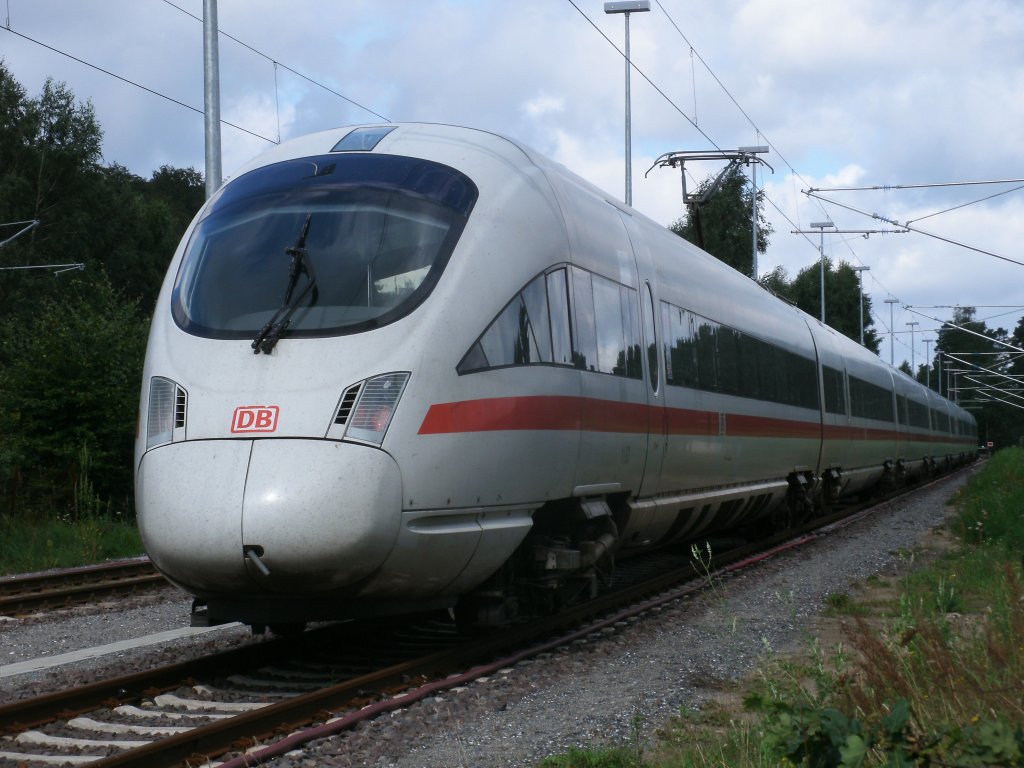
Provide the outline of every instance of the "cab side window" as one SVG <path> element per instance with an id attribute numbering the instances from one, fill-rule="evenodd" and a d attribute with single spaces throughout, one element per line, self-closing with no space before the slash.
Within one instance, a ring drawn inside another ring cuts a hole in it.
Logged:
<path id="1" fill-rule="evenodd" d="M 490 368 L 527 364 L 558 363 L 566 364 L 565 359 L 555 360 L 552 325 L 564 325 L 554 335 L 561 345 L 568 322 L 567 315 L 563 322 L 549 311 L 548 278 L 557 274 L 537 276 L 512 299 L 492 322 L 479 339 L 467 353 L 456 369 L 460 374 Z M 563 275 L 562 281 L 564 285 L 564 270 L 557 270 Z M 557 296 L 554 305 L 558 306 L 560 302 Z M 561 355 L 565 350 L 559 349 Z"/>

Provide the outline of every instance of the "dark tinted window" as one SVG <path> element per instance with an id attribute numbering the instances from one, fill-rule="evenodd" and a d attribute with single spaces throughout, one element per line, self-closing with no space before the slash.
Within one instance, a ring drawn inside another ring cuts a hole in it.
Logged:
<path id="1" fill-rule="evenodd" d="M 896 395 L 896 403 L 898 423 L 902 425 L 909 425 L 909 420 L 908 401 L 906 396 L 902 395 Z"/>
<path id="2" fill-rule="evenodd" d="M 893 407 L 893 394 L 889 389 L 863 380 L 853 375 L 849 376 L 850 406 L 852 416 L 890 422 L 895 422 Z"/>
<path id="3" fill-rule="evenodd" d="M 822 366 L 825 410 L 830 413 L 841 415 L 846 415 L 846 402 L 843 372 L 829 366 Z"/>
<path id="4" fill-rule="evenodd" d="M 626 332 L 629 326 L 624 324 L 622 303 L 618 284 L 597 275 L 592 275 L 592 285 L 594 297 L 597 346 L 598 353 L 597 371 L 625 375 L 626 369 Z"/>
<path id="5" fill-rule="evenodd" d="M 547 283 L 549 311 L 549 318 L 552 335 L 553 363 L 572 365 L 572 349 L 569 316 L 569 304 L 565 269 L 560 269 L 548 274 L 546 279 Z"/>
<path id="6" fill-rule="evenodd" d="M 659 374 L 657 360 L 656 324 L 654 312 L 654 300 L 649 282 L 646 286 L 646 294 L 647 300 L 644 315 L 644 334 L 647 347 L 648 363 L 648 368 L 650 376 L 650 384 L 653 391 L 657 394 L 659 383 Z"/>
<path id="7" fill-rule="evenodd" d="M 665 348 L 666 380 L 671 384 L 696 388 L 699 382 L 698 373 L 696 336 L 694 328 L 694 314 L 663 301 L 662 310 L 663 333 Z"/>
<path id="8" fill-rule="evenodd" d="M 913 427 L 925 429 L 929 429 L 929 418 L 928 409 L 926 405 L 912 399 L 908 397 L 909 424 Z"/>
<path id="9" fill-rule="evenodd" d="M 573 266 L 571 271 L 573 284 L 572 294 L 574 323 L 574 337 L 576 344 L 574 351 L 574 363 L 577 368 L 594 371 L 598 370 L 597 332 L 592 281 L 591 273 Z"/>
<path id="10" fill-rule="evenodd" d="M 641 351 L 638 320 L 638 303 L 636 291 L 604 277 L 572 266 L 575 352 L 575 364 L 577 368 L 632 378 L 642 378 Z"/>
<path id="11" fill-rule="evenodd" d="M 813 360 L 663 301 L 661 311 L 665 351 L 666 380 L 669 384 L 808 408 L 818 409 L 818 399 L 816 366 Z"/>
<path id="12" fill-rule="evenodd" d="M 709 391 L 718 391 L 717 359 L 718 355 L 717 348 L 718 326 L 716 322 L 694 316 L 694 327 L 696 339 L 697 371 L 698 375 L 698 388 Z"/>

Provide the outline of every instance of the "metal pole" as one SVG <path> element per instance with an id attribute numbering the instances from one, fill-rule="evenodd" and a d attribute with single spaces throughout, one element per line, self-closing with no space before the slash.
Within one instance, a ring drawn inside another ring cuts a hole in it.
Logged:
<path id="1" fill-rule="evenodd" d="M 751 163 L 752 173 L 752 203 L 751 210 L 752 242 L 752 277 L 756 282 L 758 278 L 758 253 L 757 230 L 757 190 L 756 175 L 757 161 L 756 159 Z"/>
<path id="2" fill-rule="evenodd" d="M 899 301 L 898 299 L 886 299 L 885 302 L 890 305 L 890 365 L 894 366 L 894 328 L 893 309 L 893 305 Z"/>
<path id="3" fill-rule="evenodd" d="M 627 206 L 632 206 L 631 142 L 631 106 L 630 77 L 631 62 L 630 55 L 630 14 L 627 10 L 624 15 L 625 23 L 625 202 Z"/>
<path id="4" fill-rule="evenodd" d="M 204 0 L 203 38 L 204 46 L 204 115 L 205 137 L 205 190 L 207 198 L 211 197 L 221 185 L 222 176 L 221 159 L 218 29 L 216 0 Z"/>
<path id="5" fill-rule="evenodd" d="M 865 266 L 858 267 L 853 267 L 854 271 L 858 273 L 859 287 L 859 295 L 860 337 L 860 342 L 861 346 L 864 346 L 864 331 L 863 308 L 863 271 L 869 271 L 871 267 Z"/>
<path id="6" fill-rule="evenodd" d="M 920 323 L 917 321 L 911 321 L 906 323 L 906 325 L 910 326 L 911 332 L 911 348 L 912 352 L 911 371 L 912 378 L 916 378 L 916 362 L 914 338 L 914 328 Z"/>
<path id="7" fill-rule="evenodd" d="M 833 221 L 825 221 L 823 222 L 812 222 L 809 226 L 813 229 L 819 229 L 820 233 L 820 243 L 819 247 L 820 253 L 820 298 L 821 304 L 820 319 L 823 324 L 825 323 L 825 262 L 823 244 L 824 227 L 834 227 Z"/>
<path id="8" fill-rule="evenodd" d="M 930 388 L 930 343 L 934 340 L 930 339 L 925 339 L 923 340 L 926 345 L 926 387 Z"/>
<path id="9" fill-rule="evenodd" d="M 823 227 L 820 231 L 820 301 L 821 305 L 820 310 L 820 320 L 824 325 L 825 319 L 825 264 L 823 246 Z"/>
<path id="10" fill-rule="evenodd" d="M 630 43 L 630 30 L 629 19 L 631 12 L 650 12 L 650 0 L 611 0 L 604 3 L 604 11 L 609 14 L 622 13 L 625 17 L 625 187 L 625 203 L 632 206 L 631 133 L 631 104 L 630 81 L 631 60 Z"/>

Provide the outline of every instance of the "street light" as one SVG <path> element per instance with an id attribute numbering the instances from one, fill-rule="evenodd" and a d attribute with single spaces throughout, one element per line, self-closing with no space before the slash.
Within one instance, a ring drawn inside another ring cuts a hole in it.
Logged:
<path id="1" fill-rule="evenodd" d="M 920 323 L 917 321 L 911 321 L 906 323 L 911 329 L 911 348 L 912 352 L 911 371 L 912 378 L 916 378 L 916 365 L 914 339 L 914 328 Z"/>
<path id="2" fill-rule="evenodd" d="M 863 308 L 863 281 L 862 272 L 871 270 L 869 266 L 859 266 L 857 267 L 853 267 L 853 270 L 858 273 L 859 290 L 860 298 L 859 306 L 860 310 L 860 342 L 861 346 L 864 346 L 864 331 Z"/>
<path id="3" fill-rule="evenodd" d="M 630 51 L 629 17 L 631 12 L 645 12 L 650 11 L 650 0 L 613 0 L 604 3 L 604 10 L 606 14 L 624 13 L 625 27 L 625 201 L 626 205 L 632 205 L 631 143 L 631 115 L 630 72 L 631 68 Z"/>
<path id="4" fill-rule="evenodd" d="M 934 339 L 922 339 L 926 345 L 926 386 L 930 388 L 930 345 Z"/>
<path id="5" fill-rule="evenodd" d="M 899 299 L 891 298 L 889 299 L 885 299 L 884 302 L 890 305 L 890 366 L 894 365 L 894 338 L 893 334 L 894 330 L 893 311 L 893 305 L 899 303 Z"/>
<path id="6" fill-rule="evenodd" d="M 832 228 L 835 226 L 831 220 L 822 222 L 812 222 L 809 226 L 813 229 L 819 229 L 820 233 L 820 255 L 821 259 L 820 278 L 820 295 L 821 305 L 820 320 L 824 325 L 825 319 L 825 263 L 823 245 L 823 238 L 824 228 Z"/>

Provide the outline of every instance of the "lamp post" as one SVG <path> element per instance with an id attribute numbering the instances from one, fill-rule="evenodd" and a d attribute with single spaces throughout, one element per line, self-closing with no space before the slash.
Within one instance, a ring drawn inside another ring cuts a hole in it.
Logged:
<path id="1" fill-rule="evenodd" d="M 871 270 L 869 266 L 859 266 L 852 268 L 858 275 L 860 302 L 859 300 L 860 318 L 860 342 L 861 346 L 864 346 L 864 331 L 863 308 L 863 279 L 862 272 Z"/>
<path id="2" fill-rule="evenodd" d="M 819 229 L 820 233 L 820 296 L 821 306 L 820 319 L 823 324 L 825 321 L 825 263 L 823 245 L 823 238 L 824 228 L 832 228 L 835 226 L 831 220 L 820 222 L 812 222 L 809 226 L 813 229 Z"/>
<path id="3" fill-rule="evenodd" d="M 624 15 L 625 25 L 625 201 L 626 205 L 632 205 L 631 141 L 631 115 L 630 72 L 631 66 L 629 21 L 630 13 L 650 11 L 650 0 L 613 0 L 604 3 L 604 10 L 606 14 L 613 14 L 620 13 Z"/>
<path id="4" fill-rule="evenodd" d="M 922 339 L 926 345 L 926 386 L 930 389 L 930 345 L 933 340 L 931 339 Z"/>
<path id="5" fill-rule="evenodd" d="M 917 321 L 911 321 L 906 323 L 906 325 L 910 326 L 911 332 L 911 348 L 912 352 L 911 369 L 911 374 L 912 378 L 916 378 L 916 365 L 914 339 L 914 329 L 920 323 Z"/>
<path id="6" fill-rule="evenodd" d="M 894 338 L 893 333 L 894 329 L 893 312 L 893 305 L 899 302 L 899 299 L 892 298 L 883 300 L 890 305 L 890 366 L 894 365 Z"/>

